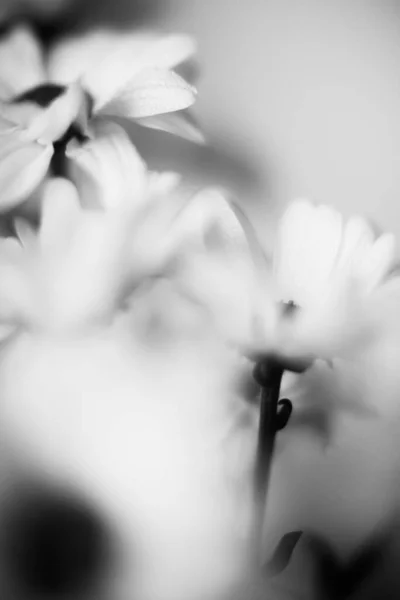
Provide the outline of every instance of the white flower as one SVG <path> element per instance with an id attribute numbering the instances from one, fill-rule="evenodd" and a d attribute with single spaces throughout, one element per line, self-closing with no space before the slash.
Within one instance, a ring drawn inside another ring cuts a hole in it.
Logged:
<path id="1" fill-rule="evenodd" d="M 214 319 L 215 326 L 226 341 L 233 343 L 245 353 L 255 357 L 270 353 L 282 355 L 295 368 L 300 368 L 316 357 L 330 360 L 346 353 L 366 342 L 383 327 L 381 311 L 390 294 L 390 286 L 382 285 L 390 271 L 394 257 L 394 235 L 386 234 L 376 238 L 370 225 L 361 217 L 354 217 L 345 222 L 339 213 L 330 207 L 316 206 L 305 200 L 294 201 L 288 208 L 280 221 L 272 262 L 268 259 L 253 229 L 237 206 L 227 201 L 223 194 L 210 190 L 198 194 L 185 208 L 187 231 L 192 231 L 192 239 L 197 239 L 197 249 L 187 250 L 178 275 L 179 285 L 206 307 Z"/>
<path id="2" fill-rule="evenodd" d="M 30 328 L 62 330 L 85 328 L 114 318 L 125 299 L 140 282 L 161 272 L 179 245 L 180 239 L 174 232 L 173 224 L 186 199 L 173 191 L 179 180 L 176 174 L 168 173 L 158 174 L 149 172 L 123 129 L 116 125 L 102 123 L 97 125 L 95 139 L 69 152 L 77 188 L 68 180 L 61 178 L 50 180 L 45 184 L 39 230 L 35 233 L 25 221 L 16 221 L 16 228 L 20 244 L 13 238 L 3 240 L 0 249 L 0 276 L 3 282 L 0 297 L 0 320 L 6 324 L 11 322 Z"/>
<path id="3" fill-rule="evenodd" d="M 4 173 L 0 195 L 0 206 L 4 210 L 24 200 L 45 176 L 55 149 L 53 145 L 75 136 L 81 139 L 93 135 L 93 124 L 99 119 L 126 118 L 146 126 L 161 129 L 193 138 L 198 137 L 198 133 L 179 111 L 188 108 L 195 100 L 195 89 L 171 69 L 192 55 L 194 48 L 191 38 L 183 35 L 169 35 L 162 37 L 147 33 L 98 32 L 83 37 L 64 41 L 55 47 L 45 58 L 38 42 L 28 28 L 18 27 L 0 45 L 0 114 L 1 118 L 0 141 L 2 146 L 0 170 Z M 29 171 L 26 177 L 21 176 L 21 169 Z M 9 122 L 15 127 L 11 132 Z"/>
<path id="4" fill-rule="evenodd" d="M 394 260 L 395 243 L 393 234 L 386 234 L 376 237 L 368 223 L 360 217 L 354 217 L 345 222 L 341 215 L 331 207 L 314 205 L 306 200 L 297 200 L 289 206 L 280 222 L 273 259 L 273 266 L 267 282 L 265 296 L 261 295 L 259 341 L 267 349 L 291 356 L 315 356 L 330 359 L 369 339 L 377 324 L 374 310 L 375 293 L 388 275 Z"/>

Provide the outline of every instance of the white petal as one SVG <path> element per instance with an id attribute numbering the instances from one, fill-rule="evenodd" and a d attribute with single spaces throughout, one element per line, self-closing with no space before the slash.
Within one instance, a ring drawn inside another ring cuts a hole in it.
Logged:
<path id="1" fill-rule="evenodd" d="M 44 187 L 42 201 L 41 219 L 39 235 L 40 243 L 42 250 L 54 253 L 56 248 L 67 248 L 80 213 L 81 209 L 79 203 L 78 193 L 75 187 L 69 180 L 62 178 L 54 178 L 47 181 Z"/>
<path id="2" fill-rule="evenodd" d="M 138 124 L 148 128 L 164 131 L 176 135 L 189 141 L 201 144 L 205 143 L 204 135 L 196 124 L 185 111 L 176 111 L 176 112 L 137 119 Z"/>
<path id="3" fill-rule="evenodd" d="M 187 203 L 179 216 L 176 220 L 173 233 L 181 239 L 185 238 L 192 241 L 196 241 L 211 247 L 247 246 L 247 240 L 241 224 L 237 217 L 235 212 L 223 193 L 219 189 L 210 188 L 201 191 L 193 196 Z"/>
<path id="4" fill-rule="evenodd" d="M 177 173 L 173 172 L 156 172 L 154 171 L 149 173 L 149 179 L 148 184 L 149 190 L 149 194 L 153 196 L 167 194 L 172 192 L 178 186 L 181 181 L 181 175 Z"/>
<path id="5" fill-rule="evenodd" d="M 10 32 L 0 43 L 0 89 L 4 89 L 6 96 L 2 99 L 9 99 L 24 92 L 29 89 L 43 83 L 46 79 L 42 58 L 42 51 L 39 44 L 32 31 L 28 28 L 23 26 L 19 26 Z"/>
<path id="6" fill-rule="evenodd" d="M 366 220 L 357 216 L 350 218 L 344 229 L 340 254 L 338 259 L 337 268 L 343 271 L 343 276 L 360 276 L 360 272 L 365 256 L 371 249 L 374 242 L 374 235 L 372 230 Z"/>
<path id="7" fill-rule="evenodd" d="M 14 323 L 20 319 L 24 311 L 28 295 L 23 275 L 20 266 L 23 254 L 23 250 L 21 245 L 16 238 L 2 238 L 0 241 L 0 279 L 1 283 L 0 290 L 0 319 L 2 323 Z"/>
<path id="8" fill-rule="evenodd" d="M 24 102 L 18 103 L 11 102 L 7 103 L 1 103 L 0 110 L 4 123 L 0 129 L 4 129 L 6 121 L 14 124 L 14 128 L 17 124 L 21 128 L 25 128 L 42 113 L 42 109 L 34 103 L 28 102 Z M 33 131 L 33 135 L 28 139 L 33 140 L 37 140 L 37 137 Z M 27 132 L 26 135 L 28 137 Z"/>
<path id="9" fill-rule="evenodd" d="M 116 124 L 103 122 L 99 122 L 93 127 L 94 139 L 77 148 L 71 147 L 66 151 L 71 163 L 71 174 L 79 190 L 82 202 L 89 206 L 102 206 L 106 208 L 121 208 L 133 211 L 144 202 L 147 180 L 147 171 L 144 163 L 124 130 Z"/>
<path id="10" fill-rule="evenodd" d="M 155 67 L 167 69 L 174 67 L 188 58 L 194 53 L 195 47 L 192 39 L 184 35 L 172 35 L 161 37 L 147 32 L 133 33 L 113 32 L 100 30 L 91 34 L 73 38 L 60 43 L 53 52 L 50 60 L 49 69 L 52 80 L 63 82 L 70 82 L 82 77 L 82 83 L 87 91 L 94 97 L 98 106 L 104 105 L 122 89 L 126 86 L 133 77 L 142 70 L 149 67 Z"/>
<path id="11" fill-rule="evenodd" d="M 45 176 L 48 169 L 53 151 L 52 146 L 26 141 L 23 136 L 23 132 L 17 131 L 0 135 L 0 210 L 7 210 L 23 201 L 30 195 Z"/>
<path id="12" fill-rule="evenodd" d="M 47 69 L 50 80 L 58 83 L 69 84 L 76 81 L 83 75 L 88 72 L 97 64 L 109 56 L 110 53 L 115 50 L 115 45 L 120 43 L 122 32 L 103 30 L 91 31 L 92 32 L 67 38 L 56 43 L 51 50 L 48 60 Z"/>
<path id="13" fill-rule="evenodd" d="M 11 119 L 11 117 L 7 116 L 3 108 L 4 104 L 0 103 L 0 133 L 1 137 L 2 135 L 11 133 L 15 132 L 19 130 L 18 125 L 16 122 Z"/>
<path id="14" fill-rule="evenodd" d="M 99 114 L 118 116 L 134 119 L 147 117 L 182 110 L 192 105 L 195 101 L 196 92 L 194 88 L 181 77 L 172 71 L 157 69 L 147 69 L 135 76 L 123 90 L 108 103 L 100 109 L 95 104 L 95 110 L 99 110 Z"/>
<path id="15" fill-rule="evenodd" d="M 274 265 L 275 275 L 280 295 L 278 300 L 291 301 L 300 306 L 305 307 L 312 305 L 321 294 L 327 293 L 327 287 L 339 250 L 342 232 L 342 220 L 340 214 L 332 208 L 324 206 L 315 206 L 304 200 L 298 200 L 291 204 L 282 218 L 278 233 L 277 248 L 274 258 Z"/>
<path id="16" fill-rule="evenodd" d="M 177 277 L 178 285 L 185 295 L 205 310 L 209 320 L 211 320 L 213 327 L 222 337 L 227 342 L 248 346 L 254 342 L 252 327 L 256 304 L 256 291 L 254 265 L 244 256 L 239 256 L 228 253 L 207 253 L 203 252 L 191 253 L 190 250 L 185 250 L 183 258 L 183 262 L 180 266 Z"/>
<path id="17" fill-rule="evenodd" d="M 15 231 L 19 240 L 24 248 L 30 248 L 35 241 L 36 240 L 36 236 L 35 232 L 30 224 L 27 220 L 20 218 L 16 218 L 14 222 Z"/>

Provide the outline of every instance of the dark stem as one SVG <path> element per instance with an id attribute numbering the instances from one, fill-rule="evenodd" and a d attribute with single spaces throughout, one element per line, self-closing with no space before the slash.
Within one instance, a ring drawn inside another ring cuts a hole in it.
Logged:
<path id="1" fill-rule="evenodd" d="M 255 497 L 255 510 L 254 535 L 256 558 L 262 562 L 262 544 L 266 501 L 274 450 L 276 433 L 280 429 L 278 417 L 278 406 L 281 382 L 284 370 L 282 364 L 273 359 L 267 359 L 258 363 L 254 370 L 254 376 L 261 387 L 260 411 L 254 485 Z"/>

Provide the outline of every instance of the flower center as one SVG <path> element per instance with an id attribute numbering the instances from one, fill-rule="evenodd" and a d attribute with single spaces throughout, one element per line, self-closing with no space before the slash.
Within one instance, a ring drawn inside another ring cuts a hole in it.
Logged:
<path id="1" fill-rule="evenodd" d="M 280 303 L 281 307 L 281 314 L 282 318 L 286 319 L 290 319 L 294 317 L 296 312 L 301 308 L 292 301 L 287 301 L 289 302 L 282 302 Z"/>

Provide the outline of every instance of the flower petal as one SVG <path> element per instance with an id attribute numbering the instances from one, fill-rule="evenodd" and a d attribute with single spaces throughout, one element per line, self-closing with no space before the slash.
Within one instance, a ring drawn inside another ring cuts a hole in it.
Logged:
<path id="1" fill-rule="evenodd" d="M 34 190 L 44 177 L 48 169 L 53 151 L 51 145 L 43 145 L 39 143 L 27 141 L 23 131 L 17 130 L 10 133 L 0 134 L 0 210 L 7 210 L 25 200 Z"/>
<path id="2" fill-rule="evenodd" d="M 205 144 L 205 139 L 203 134 L 191 116 L 187 111 L 176 111 L 176 112 L 159 115 L 155 115 L 150 117 L 146 117 L 138 119 L 138 124 L 148 128 L 164 131 L 176 135 L 189 141 L 201 144 Z"/>
<path id="3" fill-rule="evenodd" d="M 113 32 L 102 30 L 90 34 L 73 38 L 60 43 L 51 54 L 49 65 L 49 73 L 53 80 L 63 82 L 71 82 L 80 78 L 85 88 L 94 98 L 98 107 L 102 106 L 111 99 L 128 84 L 131 79 L 143 69 L 156 67 L 166 69 L 173 68 L 191 56 L 195 50 L 194 42 L 189 36 L 183 35 L 161 36 L 146 32 L 133 33 Z"/>
<path id="4" fill-rule="evenodd" d="M 43 190 L 42 201 L 41 220 L 39 234 L 39 240 L 41 249 L 54 254 L 56 248 L 68 248 L 74 228 L 79 217 L 81 208 L 79 203 L 78 192 L 74 185 L 68 180 L 60 177 L 51 179 L 46 182 Z"/>
<path id="5" fill-rule="evenodd" d="M 70 170 L 72 177 L 78 188 L 83 202 L 90 206 L 102 206 L 106 208 L 120 208 L 133 210 L 142 204 L 145 199 L 145 189 L 147 182 L 147 171 L 144 163 L 124 130 L 116 124 L 98 121 L 93 127 L 94 139 L 79 147 L 68 146 L 67 155 L 70 160 Z"/>
<path id="6" fill-rule="evenodd" d="M 358 216 L 349 219 L 344 228 L 341 249 L 338 261 L 337 268 L 343 271 L 348 275 L 354 276 L 359 274 L 365 255 L 369 252 L 373 245 L 374 241 L 374 235 L 372 230 L 366 220 Z"/>
<path id="7" fill-rule="evenodd" d="M 172 71 L 157 69 L 147 69 L 136 76 L 122 92 L 107 104 L 100 109 L 99 114 L 124 117 L 134 119 L 153 116 L 185 109 L 195 102 L 196 90 L 181 77 Z"/>
<path id="8" fill-rule="evenodd" d="M 42 59 L 42 51 L 39 42 L 30 29 L 24 26 L 19 26 L 14 29 L 0 41 L 0 91 L 2 99 L 9 99 L 45 81 L 46 77 Z"/>
<path id="9" fill-rule="evenodd" d="M 340 246 L 342 233 L 342 222 L 341 215 L 332 208 L 324 206 L 316 206 L 305 200 L 298 200 L 291 204 L 282 218 L 278 234 L 277 250 L 274 256 L 274 269 L 278 290 L 278 296 L 277 300 L 292 301 L 301 307 L 308 307 L 318 300 L 321 295 L 327 293 L 329 279 L 336 260 Z"/>
<path id="10" fill-rule="evenodd" d="M 364 257 L 363 270 L 364 279 L 367 291 L 371 291 L 381 284 L 390 271 L 394 263 L 396 243 L 395 237 L 393 234 L 387 233 L 378 238 L 373 245 L 369 253 Z"/>
<path id="11" fill-rule="evenodd" d="M 14 221 L 14 225 L 15 231 L 19 240 L 21 244 L 24 248 L 30 248 L 34 243 L 36 239 L 36 234 L 32 227 L 28 221 L 22 218 L 16 218 Z"/>

